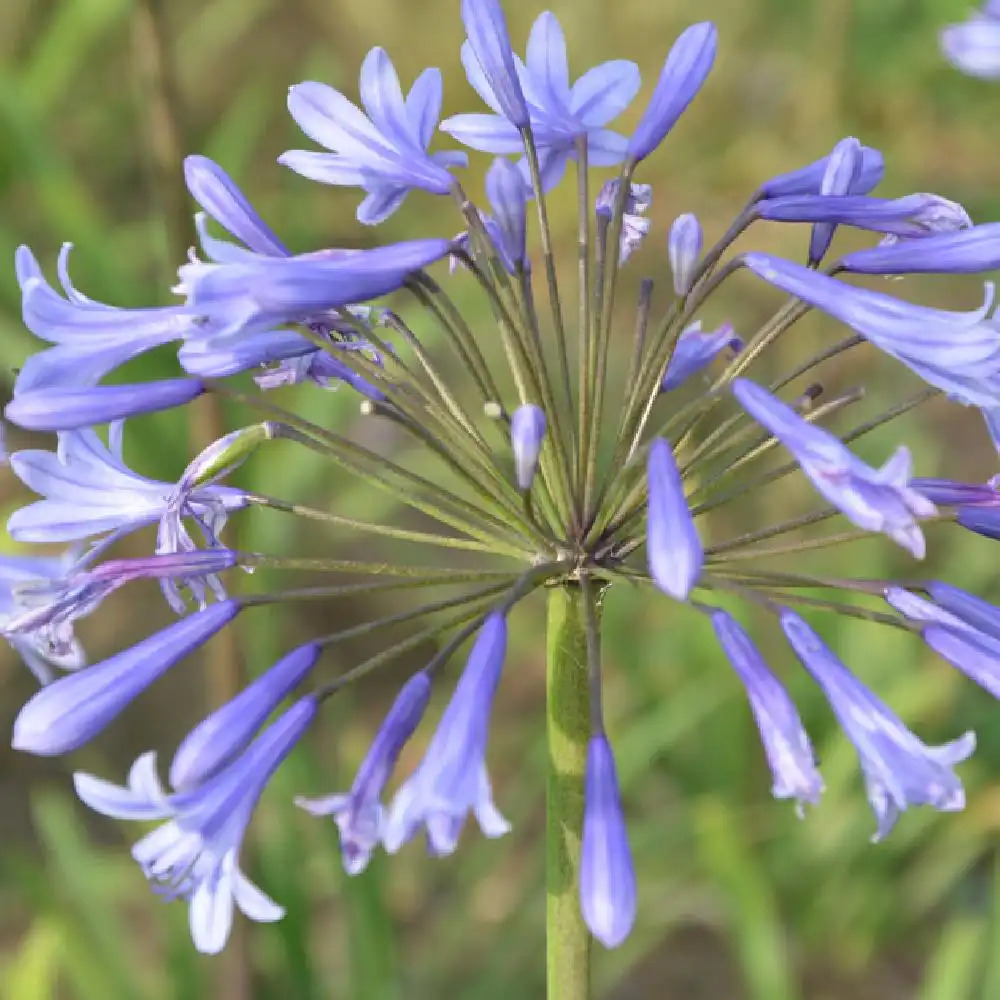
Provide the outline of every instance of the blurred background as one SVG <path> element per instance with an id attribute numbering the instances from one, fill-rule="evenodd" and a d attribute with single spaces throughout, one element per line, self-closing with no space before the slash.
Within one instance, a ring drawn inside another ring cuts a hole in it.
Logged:
<path id="1" fill-rule="evenodd" d="M 641 893 L 636 931 L 618 951 L 595 954 L 596 994 L 614 1000 L 956 1000 L 1000 997 L 1000 714 L 994 701 L 906 637 L 878 627 L 815 619 L 843 658 L 929 743 L 977 730 L 980 750 L 960 769 L 970 803 L 962 814 L 907 813 L 887 841 L 878 845 L 853 750 L 766 621 L 754 632 L 797 699 L 823 764 L 826 796 L 801 822 L 790 805 L 776 802 L 743 693 L 700 618 L 643 591 L 610 592 L 605 635 L 608 726 L 616 747 Z M 0 747 L 0 999 L 179 1000 L 183 998 L 492 1000 L 543 996 L 543 605 L 521 608 L 490 738 L 497 799 L 515 830 L 497 842 L 468 831 L 453 858 L 428 861 L 417 844 L 352 880 L 341 875 L 334 827 L 291 807 L 294 793 L 323 794 L 346 786 L 397 686 L 422 657 L 395 666 L 327 704 L 322 724 L 279 774 L 263 800 L 244 851 L 244 866 L 289 912 L 278 926 L 239 925 L 227 953 L 213 960 L 196 955 L 188 939 L 185 906 L 158 901 L 127 853 L 138 831 L 96 819 L 74 799 L 68 774 L 79 767 L 121 781 L 135 754 L 152 747 L 169 754 L 190 725 L 295 642 L 395 607 L 389 599 L 259 611 L 199 659 L 177 667 L 95 744 L 69 760 L 37 761 Z M 479 109 L 457 61 L 462 35 L 456 0 L 5 0 L 0 6 L 0 260 L 11 262 L 16 244 L 29 243 L 50 275 L 62 241 L 76 244 L 70 267 L 77 286 L 97 300 L 127 306 L 166 303 L 191 212 L 180 179 L 178 153 L 203 152 L 222 163 L 284 240 L 296 251 L 451 233 L 462 227 L 431 196 L 417 194 L 378 231 L 354 223 L 357 192 L 315 186 L 273 163 L 285 148 L 310 148 L 284 110 L 285 88 L 305 78 L 326 81 L 355 98 L 357 66 L 372 44 L 388 48 L 406 87 L 427 64 L 444 69 L 447 113 Z M 823 155 L 846 134 L 886 151 L 885 195 L 931 190 L 962 202 L 978 222 L 1000 218 L 996 126 L 1000 90 L 951 71 L 937 52 L 937 29 L 969 13 L 965 0 L 577 0 L 552 3 L 567 34 L 574 76 L 603 58 L 627 57 L 639 62 L 646 84 L 619 129 L 631 128 L 674 37 L 692 20 L 717 20 L 721 47 L 710 83 L 639 179 L 654 184 L 653 235 L 631 266 L 620 301 L 628 303 L 646 273 L 667 284 L 664 233 L 679 212 L 697 212 L 710 239 L 723 231 L 758 183 Z M 857 449 L 872 461 L 907 440 L 919 474 L 987 479 L 996 463 L 977 416 L 939 401 L 864 439 Z M 368 517 L 397 517 L 384 498 L 310 456 L 283 449 L 249 462 L 237 479 L 248 488 Z M 197 449 L 242 416 L 209 407 L 134 422 L 125 455 L 138 471 L 172 481 Z M 234 522 L 227 539 L 245 550 L 371 558 L 372 540 L 256 513 Z M 944 527 L 930 529 L 926 576 L 939 576 L 1000 602 L 996 544 Z M 79 629 L 94 661 L 127 645 L 169 619 L 158 592 L 136 588 L 108 603 Z M 287 393 L 282 403 L 390 449 L 401 442 L 358 415 L 356 397 L 316 390 Z M 825 386 L 867 385 L 866 414 L 899 400 L 910 384 L 897 367 L 851 356 L 823 374 Z M 715 539 L 809 508 L 808 490 L 788 485 L 722 511 L 711 523 Z M 21 326 L 18 290 L 10 266 L 0 270 L 0 392 L 8 393 L 13 370 L 37 345 Z M 710 312 L 748 335 L 781 302 L 769 289 L 740 276 Z M 914 574 L 905 555 L 881 539 L 822 557 L 839 574 Z M 955 309 L 979 305 L 979 282 L 930 280 L 894 286 L 900 294 Z M 841 332 L 814 317 L 784 339 L 769 366 L 786 369 Z M 0 653 L 0 715 L 5 733 L 34 680 L 5 647 Z M 801 257 L 808 230 L 772 227 L 741 243 Z M 575 231 L 572 184 L 566 183 L 552 203 L 558 245 L 570 261 Z M 524 0 L 507 0 L 511 33 L 520 49 L 537 8 Z M 130 373 L 143 378 L 175 370 L 169 353 L 139 361 Z M 29 499 L 2 469 L 0 499 L 5 514 Z M 453 294 L 493 334 L 468 282 L 457 276 Z M 337 648 L 337 671 L 375 651 L 376 643 Z M 125 551 L 148 552 L 152 539 L 138 536 Z M 472 171 L 466 187 L 478 196 L 482 172 Z M 23 551 L 1 534 L 3 552 Z"/>

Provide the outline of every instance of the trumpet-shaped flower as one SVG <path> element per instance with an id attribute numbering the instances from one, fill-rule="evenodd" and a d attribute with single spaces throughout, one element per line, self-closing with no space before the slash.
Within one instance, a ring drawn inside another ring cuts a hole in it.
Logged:
<path id="1" fill-rule="evenodd" d="M 168 821 L 135 843 L 132 854 L 152 884 L 170 897 L 181 897 L 189 900 L 189 925 L 194 945 L 202 953 L 215 954 L 224 947 L 232 926 L 234 905 L 254 921 L 271 922 L 282 918 L 284 910 L 247 879 L 238 866 L 239 851 L 253 812 L 270 778 L 312 723 L 318 703 L 308 696 L 295 704 L 270 725 L 239 757 L 203 785 L 186 792 L 167 794 L 157 779 L 154 753 L 141 756 L 130 771 L 127 787 L 119 787 L 85 773 L 75 773 L 74 781 L 78 797 L 94 810 L 112 818 L 141 820 L 162 819 Z"/>
<path id="2" fill-rule="evenodd" d="M 504 614 L 495 611 L 487 617 L 475 641 L 466 666 L 418 769 L 398 790 L 392 802 L 383 832 L 383 842 L 387 851 L 394 854 L 423 824 L 426 828 L 429 849 L 436 855 L 446 855 L 454 851 L 468 811 L 473 811 L 484 834 L 489 837 L 502 836 L 510 826 L 494 805 L 485 760 L 490 711 L 506 653 L 507 629 Z"/>
<path id="3" fill-rule="evenodd" d="M 761 387 L 745 379 L 735 379 L 732 384 L 734 394 L 747 412 L 787 447 L 816 489 L 858 526 L 866 530 L 883 532 L 917 558 L 924 558 L 925 541 L 916 519 L 936 515 L 936 508 L 927 498 L 910 486 L 912 466 L 909 450 L 901 446 L 881 469 L 874 469 L 859 459 L 834 435 L 806 421 L 791 408 Z"/>
<path id="4" fill-rule="evenodd" d="M 857 749 L 866 784 L 869 801 L 877 820 L 876 841 L 889 833 L 899 814 L 910 806 L 928 804 L 940 811 L 957 811 L 964 808 L 965 798 L 962 786 L 952 767 L 970 756 L 975 746 L 975 734 L 968 732 L 958 739 L 938 747 L 926 746 L 869 690 L 848 670 L 803 619 L 788 610 L 781 614 L 782 629 L 798 658 L 822 688 L 839 722 Z"/>
<path id="5" fill-rule="evenodd" d="M 359 769 L 349 792 L 315 799 L 299 797 L 295 803 L 315 816 L 333 816 L 340 831 L 342 859 L 345 871 L 354 876 L 365 869 L 384 832 L 385 812 L 381 802 L 382 794 L 403 748 L 422 718 L 431 692 L 431 680 L 427 673 L 420 672 L 410 679 L 399 692 Z"/>

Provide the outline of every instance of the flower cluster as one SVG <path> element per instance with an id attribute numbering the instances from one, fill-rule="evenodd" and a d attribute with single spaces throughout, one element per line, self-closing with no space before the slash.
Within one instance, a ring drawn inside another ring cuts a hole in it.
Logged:
<path id="1" fill-rule="evenodd" d="M 380 223 L 414 191 L 447 200 L 461 217 L 462 232 L 362 250 L 327 248 L 292 254 L 220 166 L 198 155 L 184 164 L 202 249 L 179 265 L 175 305 L 127 310 L 91 300 L 70 283 L 64 247 L 54 289 L 27 247 L 16 254 L 25 323 L 47 346 L 22 366 L 5 417 L 15 425 L 58 435 L 55 450 L 15 451 L 11 471 L 41 498 L 12 514 L 8 530 L 17 541 L 70 544 L 64 557 L 0 559 L 0 630 L 42 682 L 16 719 L 13 746 L 29 754 L 62 755 L 85 745 L 176 663 L 240 616 L 279 602 L 381 592 L 435 595 L 411 608 L 312 640 L 291 651 L 185 736 L 162 784 L 153 753 L 140 756 L 123 787 L 77 773 L 79 798 L 106 816 L 164 822 L 137 842 L 132 853 L 151 883 L 189 901 L 192 937 L 200 951 L 217 952 L 226 942 L 235 906 L 255 921 L 278 920 L 282 909 L 240 872 L 240 841 L 270 777 L 339 689 L 430 639 L 439 651 L 401 689 L 348 791 L 298 799 L 299 806 L 338 825 L 346 871 L 358 874 L 380 847 L 393 854 L 421 832 L 433 856 L 453 853 L 470 812 L 488 838 L 507 832 L 486 768 L 491 706 L 504 669 L 510 614 L 533 593 L 547 590 L 574 605 L 585 641 L 589 706 L 579 888 L 581 914 L 594 936 L 611 948 L 630 933 L 638 898 L 612 746 L 601 715 L 600 597 L 609 585 L 646 585 L 662 595 L 666 615 L 688 614 L 712 631 L 748 697 L 778 798 L 817 803 L 824 783 L 797 708 L 731 608 L 738 602 L 773 622 L 856 748 L 880 838 L 909 806 L 962 809 L 965 793 L 955 769 L 975 748 L 971 732 L 941 746 L 926 745 L 841 661 L 811 620 L 813 612 L 853 616 L 910 633 L 989 691 L 1000 695 L 1000 609 L 943 582 L 828 578 L 802 554 L 880 533 L 917 561 L 926 553 L 925 524 L 956 521 L 966 530 L 1000 538 L 1000 488 L 913 475 L 913 457 L 904 445 L 873 467 L 849 445 L 934 395 L 979 410 L 1000 449 L 1000 323 L 990 317 L 992 285 L 969 311 L 946 311 L 896 297 L 900 284 L 865 287 L 857 276 L 985 272 L 1000 265 L 1000 224 L 974 225 L 960 205 L 932 193 L 881 197 L 882 155 L 849 136 L 818 160 L 760 184 L 729 229 L 713 244 L 692 212 L 675 219 L 631 310 L 624 309 L 623 265 L 650 233 L 651 187 L 634 179 L 706 83 L 716 52 L 716 27 L 697 23 L 677 38 L 631 135 L 607 128 L 640 90 L 638 67 L 620 59 L 590 69 L 571 83 L 563 32 L 551 12 L 534 22 L 523 61 L 514 51 L 498 0 L 462 0 L 464 72 L 489 110 L 440 120 L 442 75 L 428 68 L 405 94 L 386 51 L 373 48 L 360 70 L 360 105 L 318 81 L 291 87 L 288 110 L 318 149 L 283 153 L 279 162 L 313 181 L 362 188 L 359 222 Z M 288 499 L 251 494 L 227 481 L 248 455 L 279 440 L 306 449 L 422 514 L 425 530 L 349 518 Z M 480 568 L 376 563 L 235 551 L 222 539 L 226 520 L 252 507 L 293 514 L 391 540 L 476 554 Z M 140 413 L 185 406 L 204 392 L 237 399 L 260 412 L 260 422 L 233 430 L 195 456 L 176 482 L 156 482 L 133 471 L 122 452 L 124 421 Z M 155 578 L 178 620 L 104 661 L 87 666 L 72 626 L 116 590 Z M 829 420 L 858 402 L 860 391 L 835 391 L 838 358 L 860 354 L 911 370 L 927 388 L 841 435 Z M 277 387 L 355 392 L 366 420 L 391 421 L 415 448 L 384 456 L 344 429 L 320 426 L 273 402 Z M 800 472 L 823 503 L 817 511 L 731 537 L 714 511 Z M 740 274 L 791 297 L 756 331 L 702 319 L 709 297 Z M 824 313 L 851 331 L 776 380 L 760 360 L 811 309 Z M 451 661 L 468 641 L 472 647 L 417 769 L 385 800 L 400 754 L 420 725 Z M 558 262 L 546 202 L 559 183 L 575 184 L 579 207 L 574 317 L 564 307 L 570 269 Z M 419 621 L 417 632 L 340 675 L 322 674 L 325 649 L 349 636 Z M 351 583 L 241 595 L 223 580 L 238 567 L 351 574 Z M 762 222 L 809 227 L 803 264 L 760 252 L 730 253 L 735 239 Z M 122 363 L 168 343 L 177 345 L 177 376 L 136 385 L 113 380 Z M 496 157 L 486 171 L 487 211 L 461 185 L 466 153 L 429 150 L 438 133 Z M 156 526 L 155 552 L 142 558 L 104 558 L 125 534 Z M 448 288 L 463 281 L 477 289 L 493 324 L 466 322 Z M 868 246 L 831 258 L 837 226 L 874 234 Z M 614 170 L 592 188 L 592 168 Z M 449 257 L 454 274 L 430 276 Z M 370 303 L 394 292 L 392 307 Z"/>

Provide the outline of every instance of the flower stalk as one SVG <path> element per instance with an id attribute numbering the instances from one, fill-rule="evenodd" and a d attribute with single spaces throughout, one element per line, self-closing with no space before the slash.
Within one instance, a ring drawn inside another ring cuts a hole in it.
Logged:
<path id="1" fill-rule="evenodd" d="M 585 592 L 579 584 L 571 583 L 549 588 L 547 602 L 546 726 L 548 750 L 546 838 L 546 918 L 547 1000 L 585 1000 L 589 997 L 591 936 L 583 920 L 579 902 L 579 886 L 584 808 L 584 781 L 588 741 L 591 732 L 586 623 Z"/>

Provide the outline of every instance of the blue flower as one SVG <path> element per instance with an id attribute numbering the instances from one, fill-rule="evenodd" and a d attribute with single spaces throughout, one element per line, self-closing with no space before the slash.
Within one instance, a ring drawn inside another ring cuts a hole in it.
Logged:
<path id="1" fill-rule="evenodd" d="M 0 624 L 0 632 L 10 641 L 18 638 L 50 651 L 53 657 L 71 658 L 78 648 L 73 632 L 73 622 L 92 613 L 111 593 L 131 582 L 144 579 L 170 580 L 175 588 L 184 587 L 192 593 L 202 609 L 206 606 L 204 578 L 236 566 L 236 553 L 221 549 L 205 551 L 106 561 L 93 569 L 83 569 L 80 564 L 69 567 L 61 578 L 25 580 L 15 589 L 11 613 Z"/>
<path id="2" fill-rule="evenodd" d="M 55 346 L 32 355 L 26 360 L 16 380 L 14 391 L 16 396 L 48 389 L 82 388 L 95 385 L 108 373 L 127 361 L 158 346 L 182 339 L 196 329 L 197 317 L 191 309 L 181 305 L 141 309 L 119 308 L 96 302 L 76 290 L 69 278 L 67 264 L 71 244 L 64 244 L 59 257 L 59 274 L 66 298 L 60 296 L 46 281 L 29 247 L 19 246 L 15 257 L 16 272 L 22 295 L 22 313 L 25 324 L 33 334 Z"/>
<path id="3" fill-rule="evenodd" d="M 717 33 L 713 23 L 703 22 L 688 27 L 679 37 L 668 54 L 652 97 L 636 129 L 628 142 L 627 157 L 631 162 L 641 161 L 657 148 L 697 94 L 706 80 L 714 61 L 717 44 Z"/>
<path id="4" fill-rule="evenodd" d="M 465 668 L 418 769 L 398 790 L 392 802 L 383 832 L 383 842 L 387 851 L 394 853 L 415 834 L 420 825 L 425 825 L 429 850 L 436 855 L 446 855 L 454 851 L 468 811 L 473 811 L 483 833 L 488 837 L 498 837 L 509 831 L 509 825 L 494 805 L 485 760 L 491 706 L 502 669 L 506 651 L 507 629 L 504 614 L 493 611 L 482 625 Z"/>
<path id="5" fill-rule="evenodd" d="M 280 258 L 292 256 L 290 252 L 262 219 L 229 175 L 217 164 L 206 156 L 190 155 L 184 159 L 184 176 L 189 192 L 207 213 L 230 233 L 245 244 L 246 248 L 210 237 L 206 231 L 204 213 L 198 213 L 196 220 L 202 249 L 211 261 L 222 263 L 233 263 L 253 258 L 258 255 Z"/>
<path id="6" fill-rule="evenodd" d="M 804 803 L 817 804 L 823 789 L 823 783 L 816 766 L 815 754 L 794 704 L 738 622 L 725 611 L 718 609 L 711 613 L 712 624 L 721 646 L 745 687 L 773 777 L 772 793 L 776 799 L 795 798 L 800 815 Z"/>
<path id="7" fill-rule="evenodd" d="M 24 705 L 14 722 L 12 746 L 16 749 L 42 756 L 59 755 L 79 748 L 99 733 L 143 691 L 181 659 L 198 648 L 236 616 L 242 606 L 234 601 L 223 601 L 179 620 L 127 649 L 99 663 L 60 679 L 41 689 Z"/>
<path id="8" fill-rule="evenodd" d="M 203 785 L 191 791 L 168 795 L 157 778 L 154 753 L 141 756 L 130 771 L 128 787 L 123 788 L 81 772 L 73 775 L 77 794 L 92 809 L 113 818 L 143 820 L 164 819 L 168 821 L 134 844 L 132 854 L 148 879 L 169 896 L 188 899 L 191 937 L 198 951 L 212 955 L 222 950 L 230 933 L 235 905 L 252 920 L 269 922 L 281 919 L 284 910 L 247 879 L 238 866 L 239 851 L 252 814 L 269 779 L 311 724 L 318 706 L 314 698 L 307 697 L 296 703 L 260 734 L 241 756 Z"/>
<path id="9" fill-rule="evenodd" d="M 207 782 L 246 749 L 260 728 L 279 704 L 308 677 L 322 652 L 322 647 L 317 643 L 307 643 L 295 649 L 283 657 L 230 700 L 198 723 L 183 739 L 173 757 L 169 773 L 170 784 L 177 790 L 188 791 Z"/>
<path id="10" fill-rule="evenodd" d="M 520 171 L 506 160 L 497 157 L 486 174 L 486 192 L 494 214 L 485 218 L 485 224 L 507 272 L 515 275 L 518 269 L 528 269 L 530 265 L 526 247 L 526 209 L 529 190 Z"/>
<path id="11" fill-rule="evenodd" d="M 139 383 L 86 388 L 51 386 L 31 389 L 15 396 L 6 406 L 4 413 L 7 420 L 27 430 L 42 431 L 67 431 L 116 421 L 139 415 L 183 406 L 207 390 L 204 383 L 196 379 L 177 378 Z"/>
<path id="12" fill-rule="evenodd" d="M 913 805 L 928 804 L 940 811 L 959 811 L 965 807 L 964 788 L 952 769 L 954 765 L 968 758 L 975 748 L 975 735 L 969 731 L 958 739 L 937 748 L 925 745 L 870 691 L 847 669 L 804 620 L 790 611 L 781 614 L 782 628 L 796 655 L 822 688 L 838 720 L 857 750 L 866 782 L 868 798 L 877 821 L 876 841 L 885 838 L 901 812 Z"/>
<path id="13" fill-rule="evenodd" d="M 971 221 L 965 209 L 956 203 L 932 194 L 914 194 L 891 200 L 855 195 L 839 196 L 819 194 L 780 197 L 757 202 L 754 211 L 758 217 L 770 221 L 844 224 L 859 228 L 910 238 L 929 238 L 929 234 L 949 233 L 970 228 Z M 819 258 L 811 257 L 813 263 Z"/>
<path id="14" fill-rule="evenodd" d="M 927 645 L 995 697 L 1000 697 L 1000 609 L 957 588 L 935 583 L 927 586 L 931 601 L 900 587 L 887 587 L 885 596 L 889 604 L 911 621 L 924 624 L 920 634 Z"/>
<path id="15" fill-rule="evenodd" d="M 663 439 L 657 439 L 650 445 L 647 462 L 648 496 L 647 555 L 650 573 L 658 587 L 670 596 L 680 601 L 685 601 L 700 575 L 704 557 L 703 548 L 688 506 L 679 472 L 669 443 Z"/>
<path id="16" fill-rule="evenodd" d="M 702 228 L 696 216 L 687 212 L 676 218 L 671 227 L 668 240 L 668 251 L 675 293 L 680 296 L 687 295 L 693 283 L 694 274 L 701 255 L 703 239 Z"/>
<path id="17" fill-rule="evenodd" d="M 48 635 L 33 633 L 28 635 L 7 633 L 8 623 L 23 611 L 19 595 L 23 587 L 61 579 L 78 559 L 78 553 L 71 550 L 59 556 L 0 556 L 0 632 L 22 659 L 41 684 L 48 684 L 54 677 L 52 666 L 64 670 L 77 670 L 85 664 L 85 653 L 71 630 L 63 632 L 59 646 L 53 649 Z"/>
<path id="18" fill-rule="evenodd" d="M 461 17 L 467 33 L 469 52 L 487 86 L 488 92 L 495 97 L 495 108 L 517 129 L 526 128 L 530 123 L 530 116 L 521 83 L 517 59 L 513 52 L 503 10 L 498 0 L 461 0 Z"/>
<path id="19" fill-rule="evenodd" d="M 253 333 L 262 333 L 290 323 L 313 323 L 334 309 L 374 298 L 398 289 L 412 273 L 441 258 L 452 248 L 447 240 L 423 239 L 358 251 L 324 251 L 287 258 L 265 258 L 222 264 L 193 261 L 179 267 L 180 284 L 176 290 L 188 296 L 188 304 L 198 311 L 208 328 L 206 334 L 219 348 Z"/>
<path id="20" fill-rule="evenodd" d="M 585 783 L 584 810 L 580 872 L 580 902 L 582 915 L 592 934 L 607 948 L 614 948 L 621 944 L 631 931 L 636 915 L 636 880 L 629 848 L 612 749 L 605 735 L 600 733 L 591 737 L 588 746 Z"/>
<path id="21" fill-rule="evenodd" d="M 775 177 L 761 185 L 757 193 L 757 198 L 775 198 L 798 195 L 819 195 L 832 157 L 828 155 L 804 167 Z M 860 170 L 849 193 L 855 195 L 866 194 L 877 186 L 884 174 L 884 160 L 880 151 L 862 145 Z"/>
<path id="22" fill-rule="evenodd" d="M 161 520 L 168 512 L 177 486 L 145 478 L 132 471 L 122 460 L 120 425 L 113 429 L 107 446 L 92 429 L 61 433 L 58 451 L 24 450 L 13 453 L 10 462 L 12 471 L 30 489 L 45 498 L 14 511 L 8 522 L 8 532 L 17 541 L 43 543 L 78 540 L 108 533 L 119 535 Z M 246 492 L 231 487 L 208 485 L 188 493 L 183 512 L 216 536 L 226 514 L 246 506 Z M 190 549 L 182 534 L 178 533 L 177 542 Z"/>
<path id="23" fill-rule="evenodd" d="M 651 226 L 651 220 L 644 216 L 652 204 L 652 185 L 631 183 L 624 202 L 619 245 L 619 265 L 623 265 L 644 240 Z M 621 183 L 620 179 L 613 179 L 604 184 L 596 200 L 596 213 L 600 221 L 606 224 L 610 222 Z"/>
<path id="24" fill-rule="evenodd" d="M 304 82 L 289 89 L 288 109 L 300 128 L 317 143 L 335 152 L 323 153 L 295 150 L 284 153 L 278 161 L 303 176 L 328 184 L 360 186 L 368 193 L 356 212 L 359 222 L 372 225 L 383 221 L 399 208 L 409 191 L 416 187 L 439 195 L 450 194 L 456 185 L 448 169 L 467 165 L 465 153 L 443 152 L 428 154 L 427 149 L 440 116 L 442 93 L 441 75 L 437 69 L 425 69 L 404 99 L 396 71 L 386 52 L 377 46 L 368 53 L 361 67 L 359 86 L 364 112 L 335 89 L 317 82 Z"/>
<path id="25" fill-rule="evenodd" d="M 746 379 L 735 379 L 732 384 L 733 392 L 746 411 L 788 448 L 817 491 L 847 516 L 851 522 L 866 530 L 883 532 L 917 558 L 924 558 L 925 540 L 915 518 L 935 516 L 937 510 L 929 500 L 910 486 L 911 462 L 909 451 L 901 446 L 880 469 L 874 469 L 859 459 L 834 435 L 808 422 L 765 389 Z"/>
<path id="26" fill-rule="evenodd" d="M 641 84 L 638 69 L 631 61 L 611 60 L 588 71 L 570 87 L 565 42 L 559 22 L 551 12 L 543 12 L 534 23 L 529 38 L 525 64 L 513 55 L 517 74 L 530 116 L 530 128 L 539 154 L 543 190 L 549 190 L 560 181 L 569 158 L 575 158 L 577 140 L 586 137 L 589 165 L 610 167 L 624 159 L 627 143 L 624 137 L 603 127 L 627 107 Z M 469 82 L 495 114 L 460 114 L 444 120 L 440 128 L 470 148 L 504 155 L 523 151 L 520 125 L 507 116 L 507 111 L 470 39 L 462 47 L 462 60 Z"/>
<path id="27" fill-rule="evenodd" d="M 1000 223 L 989 223 L 915 239 L 899 240 L 849 253 L 840 259 L 838 266 L 848 272 L 889 275 L 915 273 L 978 273 L 1000 268 Z"/>
<path id="28" fill-rule="evenodd" d="M 412 677 L 399 692 L 359 769 L 349 792 L 315 799 L 298 797 L 295 803 L 315 816 L 333 815 L 340 832 L 343 867 L 348 874 L 355 875 L 366 869 L 372 853 L 382 838 L 384 827 L 384 813 L 381 796 L 403 748 L 421 720 L 431 694 L 431 680 L 427 673 L 421 672 Z"/>
<path id="29" fill-rule="evenodd" d="M 1000 79 L 1000 4 L 995 0 L 987 0 L 981 11 L 973 15 L 966 22 L 948 26 L 941 31 L 940 40 L 942 51 L 951 64 L 966 74 L 976 77 L 993 80 Z"/>
<path id="30" fill-rule="evenodd" d="M 533 404 L 526 404 L 517 408 L 512 415 L 510 427 L 511 445 L 515 461 L 516 479 L 519 490 L 525 491 L 530 489 L 536 472 L 547 425 L 544 410 Z"/>
<path id="31" fill-rule="evenodd" d="M 898 359 L 930 384 L 942 389 L 961 402 L 981 407 L 992 431 L 1000 401 L 1000 326 L 984 321 L 992 301 L 993 286 L 987 282 L 987 299 L 980 309 L 965 313 L 942 310 L 906 303 L 880 292 L 854 287 L 800 265 L 761 253 L 748 253 L 743 256 L 744 265 L 764 280 L 826 312 L 854 329 L 882 351 Z"/>
<path id="32" fill-rule="evenodd" d="M 738 352 L 742 347 L 742 340 L 734 334 L 731 324 L 724 324 L 716 330 L 703 332 L 701 321 L 697 321 L 681 333 L 676 343 L 662 380 L 661 391 L 665 392 L 675 389 L 685 382 L 688 378 L 702 370 L 716 358 L 719 353 L 728 348 Z"/>
<path id="33" fill-rule="evenodd" d="M 911 486 L 937 505 L 965 507 L 970 506 L 1000 507 L 1000 492 L 993 481 L 986 483 L 968 483 L 945 479 L 915 477 L 911 482 Z"/>
<path id="34" fill-rule="evenodd" d="M 850 195 L 859 182 L 863 164 L 862 147 L 856 138 L 848 137 L 837 143 L 830 155 L 820 186 L 819 194 L 823 196 L 841 196 Z M 808 259 L 811 264 L 818 264 L 827 253 L 835 231 L 835 224 L 828 222 L 815 223 L 811 233 Z"/>

